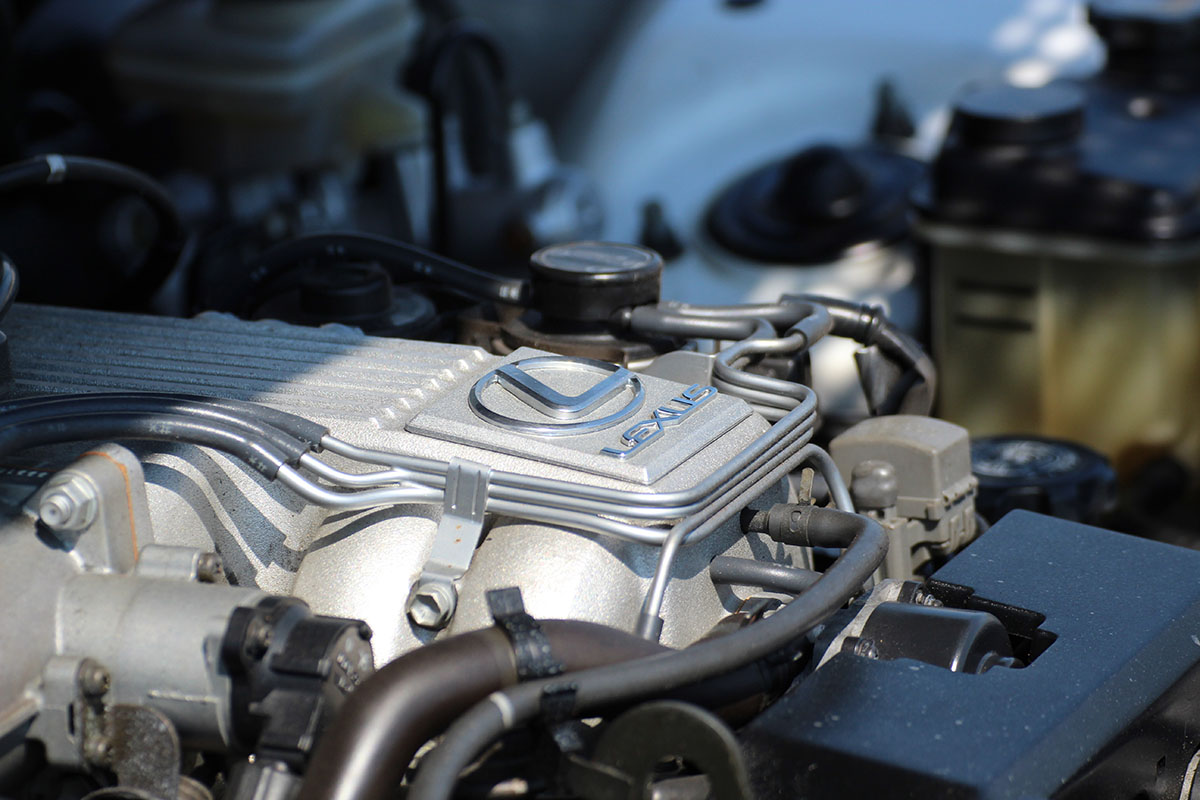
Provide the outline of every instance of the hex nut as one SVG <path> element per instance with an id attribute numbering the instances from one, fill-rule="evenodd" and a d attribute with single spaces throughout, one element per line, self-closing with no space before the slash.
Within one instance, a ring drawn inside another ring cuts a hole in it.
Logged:
<path id="1" fill-rule="evenodd" d="M 38 501 L 38 515 L 43 524 L 53 531 L 82 531 L 91 525 L 97 517 L 99 504 L 98 489 L 89 479 L 82 475 L 67 475 L 60 479 L 55 478 L 46 488 Z"/>

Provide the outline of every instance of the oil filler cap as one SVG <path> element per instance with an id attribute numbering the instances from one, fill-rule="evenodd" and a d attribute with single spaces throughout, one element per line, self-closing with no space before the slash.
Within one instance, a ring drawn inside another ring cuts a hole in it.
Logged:
<path id="1" fill-rule="evenodd" d="M 633 244 L 591 241 L 583 241 L 548 246 L 537 251 L 531 256 L 531 269 L 533 306 L 544 315 L 550 318 L 594 322 L 609 320 L 618 309 L 657 302 L 660 294 L 663 259 L 655 250 Z"/>

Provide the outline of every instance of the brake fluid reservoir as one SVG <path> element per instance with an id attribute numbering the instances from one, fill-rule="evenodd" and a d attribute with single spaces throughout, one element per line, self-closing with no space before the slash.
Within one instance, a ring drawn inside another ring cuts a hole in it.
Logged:
<path id="1" fill-rule="evenodd" d="M 1200 18 L 1195 2 L 1129 10 L 1128 2 L 1093 3 L 1089 18 L 1109 47 L 1105 72 L 1087 81 L 1025 89 L 1006 86 L 975 88 L 960 97 L 945 142 L 917 196 L 919 233 L 927 243 L 932 282 L 933 343 L 940 370 L 940 414 L 979 435 L 1031 433 L 1083 440 L 1112 458 L 1125 474 L 1153 456 L 1168 452 L 1200 466 L 1196 399 L 1200 381 Z"/>

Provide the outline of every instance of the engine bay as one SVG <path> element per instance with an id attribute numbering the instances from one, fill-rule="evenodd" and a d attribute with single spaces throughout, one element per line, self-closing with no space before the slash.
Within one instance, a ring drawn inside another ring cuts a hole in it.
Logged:
<path id="1" fill-rule="evenodd" d="M 0 772 L 4 800 L 361 800 L 479 798 L 679 800 L 866 797 L 1055 800 L 1200 798 L 1200 420 L 1194 399 L 1200 380 L 1200 3 L 1047 0 L 879 11 L 763 0 L 510 0 L 0 0 L 6 51 L 0 175 Z M 954 42 L 929 33 L 939 16 L 959 26 Z"/>

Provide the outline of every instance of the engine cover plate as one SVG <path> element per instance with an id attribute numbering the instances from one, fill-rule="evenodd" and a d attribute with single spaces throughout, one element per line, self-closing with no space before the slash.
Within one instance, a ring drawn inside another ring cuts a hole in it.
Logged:
<path id="1" fill-rule="evenodd" d="M 752 413 L 748 405 L 705 385 L 688 386 L 584 359 L 548 355 L 529 348 L 520 348 L 469 387 L 460 385 L 426 407 L 406 424 L 407 431 L 476 447 L 523 456 L 593 474 L 649 485 L 655 482 L 738 425 Z"/>

